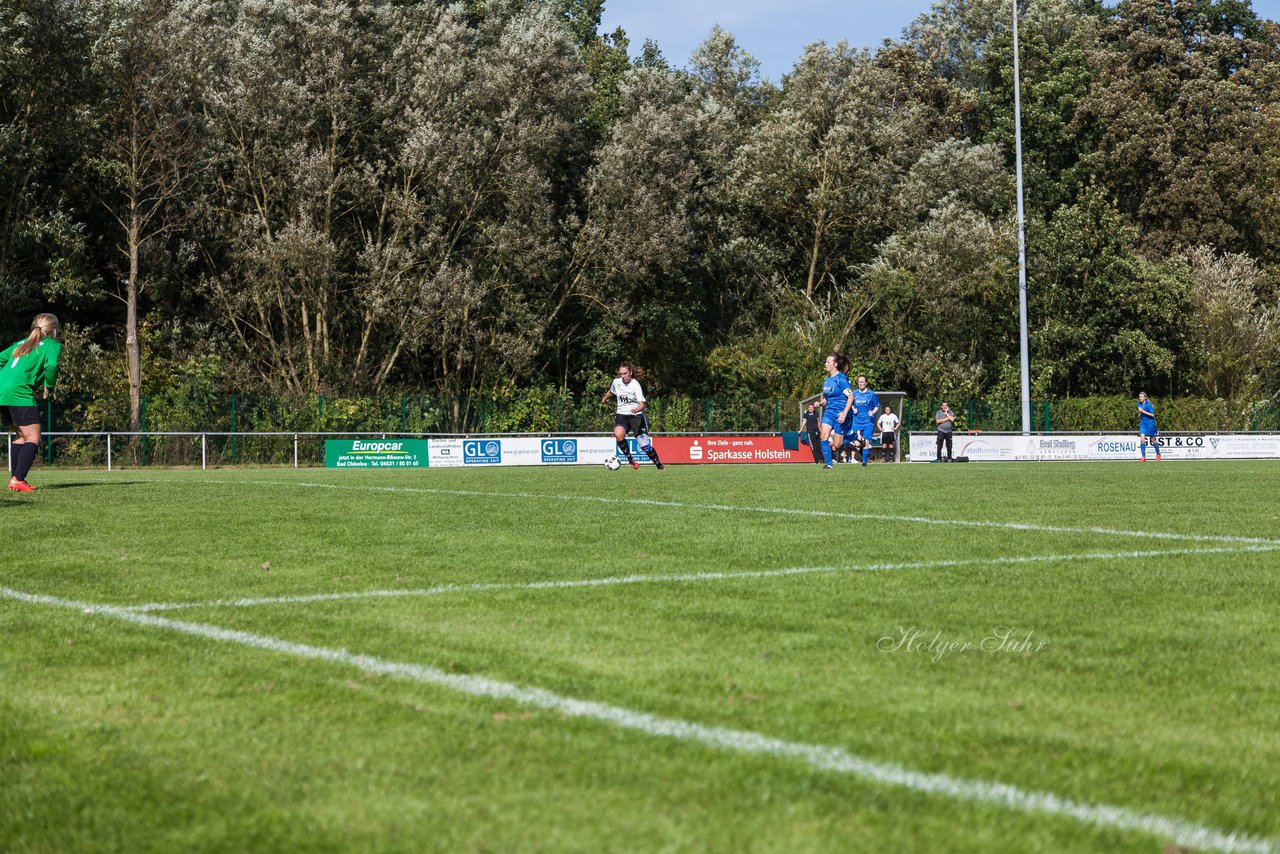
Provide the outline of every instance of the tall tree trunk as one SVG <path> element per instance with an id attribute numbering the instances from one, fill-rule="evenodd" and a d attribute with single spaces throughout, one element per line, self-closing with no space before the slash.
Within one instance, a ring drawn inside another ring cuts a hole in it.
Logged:
<path id="1" fill-rule="evenodd" d="M 130 408 L 130 432 L 141 431 L 141 359 L 138 326 L 139 259 L 141 225 L 136 202 L 131 204 L 127 239 L 129 256 L 129 269 L 126 287 L 126 350 L 127 354 Z"/>
<path id="2" fill-rule="evenodd" d="M 812 306 L 817 285 L 818 267 L 823 239 L 828 226 L 826 200 L 828 184 L 824 160 L 824 169 L 818 201 L 818 208 L 814 222 L 812 241 L 809 253 L 809 261 L 805 292 L 806 302 Z"/>

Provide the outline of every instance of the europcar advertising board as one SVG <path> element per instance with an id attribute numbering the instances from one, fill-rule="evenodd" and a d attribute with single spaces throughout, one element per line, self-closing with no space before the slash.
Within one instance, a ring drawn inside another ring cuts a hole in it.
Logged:
<path id="1" fill-rule="evenodd" d="M 428 440 L 395 438 L 391 439 L 345 439 L 325 441 L 325 468 L 419 468 L 428 466 L 429 454 Z"/>
<path id="2" fill-rule="evenodd" d="M 1029 436 L 1013 435 L 955 434 L 953 441 L 953 456 L 967 456 L 972 461 L 1077 461 L 1136 460 L 1141 454 L 1138 436 L 1134 435 L 1036 434 Z M 1159 437 L 1162 456 L 1167 460 L 1280 458 L 1280 434 L 1171 434 Z M 910 461 L 929 462 L 935 458 L 936 433 L 912 433 Z"/>

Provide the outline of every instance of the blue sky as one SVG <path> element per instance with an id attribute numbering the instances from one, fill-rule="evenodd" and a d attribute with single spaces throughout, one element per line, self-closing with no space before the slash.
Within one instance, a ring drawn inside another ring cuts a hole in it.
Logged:
<path id="1" fill-rule="evenodd" d="M 820 40 L 832 43 L 845 39 L 854 47 L 878 46 L 884 38 L 898 38 L 908 24 L 931 7 L 931 0 L 606 0 L 601 30 L 608 32 L 621 25 L 631 39 L 633 56 L 647 38 L 654 39 L 672 65 L 684 65 L 693 51 L 716 24 L 735 35 L 739 44 L 761 62 L 762 74 L 777 82 L 789 70 L 809 43 Z M 1253 7 L 1259 16 L 1275 20 L 1280 17 L 1280 0 L 1255 0 Z"/>

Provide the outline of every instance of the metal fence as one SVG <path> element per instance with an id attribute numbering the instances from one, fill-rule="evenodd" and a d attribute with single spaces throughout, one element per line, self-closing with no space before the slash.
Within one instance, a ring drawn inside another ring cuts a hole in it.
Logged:
<path id="1" fill-rule="evenodd" d="M 43 433 L 43 451 L 46 464 L 105 468 L 109 470 L 147 466 L 201 468 L 241 465 L 293 467 L 323 467 L 325 463 L 325 440 L 344 438 L 476 438 L 485 434 L 406 433 L 387 431 L 268 432 L 251 433 L 158 431 L 142 432 L 116 431 L 78 432 L 54 431 Z M 600 431 L 588 433 L 513 433 L 489 434 L 506 438 L 558 436 L 600 436 Z M 701 432 L 669 433 L 665 435 L 713 436 L 718 435 L 744 435 L 743 430 L 729 433 Z M 12 434 L 6 452 L 6 461 L 12 450 Z"/>
<path id="2" fill-rule="evenodd" d="M 61 396 L 43 404 L 44 430 L 51 439 L 42 450 L 46 463 L 101 465 L 126 461 L 131 465 L 292 465 L 296 455 L 302 465 L 323 458 L 323 437 L 388 435 L 565 434 L 607 433 L 613 425 L 614 408 L 594 398 L 583 400 L 570 395 L 535 389 L 505 395 L 455 397 L 406 395 L 359 398 L 324 396 L 223 395 L 201 396 L 161 395 L 143 397 L 141 431 L 130 432 L 126 396 Z M 800 400 L 768 399 L 662 397 L 649 401 L 650 426 L 654 433 L 777 433 L 798 428 Z M 1280 431 L 1280 404 L 1275 401 L 1231 401 L 1182 398 L 1156 402 L 1161 431 Z M 1133 432 L 1136 428 L 1136 403 L 1128 396 L 1033 401 L 1032 430 L 1039 432 Z M 1021 430 L 1021 407 L 1018 401 L 950 399 L 961 431 L 1014 432 Z M 907 399 L 899 409 L 903 434 L 930 429 L 941 399 Z"/>

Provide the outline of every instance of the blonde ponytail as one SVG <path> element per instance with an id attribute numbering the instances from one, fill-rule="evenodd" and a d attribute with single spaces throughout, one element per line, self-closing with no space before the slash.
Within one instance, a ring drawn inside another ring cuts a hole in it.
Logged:
<path id="1" fill-rule="evenodd" d="M 27 339 L 12 353 L 15 358 L 25 356 L 34 350 L 46 336 L 56 338 L 60 327 L 59 321 L 55 315 L 48 313 L 42 313 L 34 318 L 31 331 Z"/>

